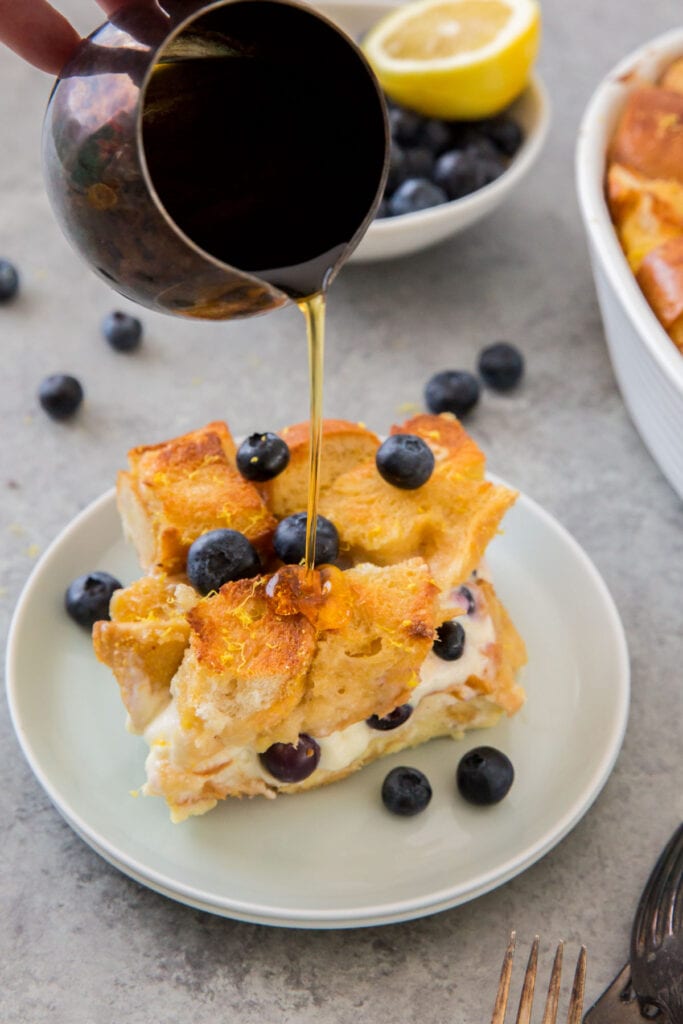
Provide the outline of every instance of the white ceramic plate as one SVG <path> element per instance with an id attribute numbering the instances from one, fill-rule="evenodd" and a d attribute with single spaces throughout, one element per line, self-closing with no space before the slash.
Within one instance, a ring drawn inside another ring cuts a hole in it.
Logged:
<path id="1" fill-rule="evenodd" d="M 87 508 L 55 541 L 35 569 L 16 608 L 8 648 L 8 697 L 15 730 L 30 766 L 59 811 L 84 840 L 121 871 L 173 899 L 229 917 L 266 924 L 318 928 L 366 926 L 406 920 L 452 907 L 493 889 L 539 859 L 578 822 L 605 783 L 619 751 L 627 718 L 629 680 L 627 647 L 617 611 L 601 577 L 575 541 L 540 507 L 524 496 L 505 519 L 505 532 L 490 545 L 489 560 L 498 589 L 528 645 L 529 663 L 523 674 L 529 702 L 515 718 L 458 743 L 446 739 L 382 760 L 335 786 L 273 801 L 227 801 L 207 815 L 174 827 L 161 800 L 131 796 L 144 780 L 145 743 L 124 731 L 124 713 L 113 677 L 94 658 L 88 636 L 65 616 L 62 593 L 71 578 L 96 568 L 107 569 L 127 584 L 139 575 L 133 552 L 123 542 L 112 491 Z M 509 754 L 517 772 L 514 786 L 502 804 L 486 809 L 469 806 L 455 793 L 454 770 L 463 752 L 485 741 Z M 435 794 L 424 814 L 400 820 L 383 809 L 378 792 L 388 768 L 400 763 L 414 764 L 428 774 Z"/>
<path id="2" fill-rule="evenodd" d="M 465 197 L 428 209 L 393 218 L 374 220 L 351 257 L 349 262 L 372 262 L 408 255 L 430 247 L 464 230 L 492 212 L 505 200 L 534 164 L 543 146 L 550 120 L 550 101 L 538 75 L 533 75 L 527 88 L 509 109 L 524 131 L 524 142 L 504 173 L 492 183 Z M 310 0 L 313 6 L 327 16 L 356 41 L 370 28 L 392 7 L 398 6 L 398 0 Z"/>

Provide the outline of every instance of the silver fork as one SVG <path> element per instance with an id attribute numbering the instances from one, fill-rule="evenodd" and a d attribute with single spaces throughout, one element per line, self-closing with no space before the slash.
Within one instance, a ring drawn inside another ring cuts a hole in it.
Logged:
<path id="1" fill-rule="evenodd" d="M 636 912 L 631 939 L 631 976 L 633 986 L 638 994 L 641 1008 L 651 1004 L 666 1012 L 673 1024 L 683 1024 L 683 823 L 672 837 L 660 856 L 645 887 Z"/>
<path id="2" fill-rule="evenodd" d="M 538 961 L 539 937 L 535 936 L 526 969 L 516 1020 L 516 1024 L 529 1024 L 531 1018 Z M 504 1024 L 509 993 L 516 938 L 516 934 L 513 930 L 504 958 L 491 1024 Z M 557 948 L 552 969 L 542 1024 L 556 1024 L 560 992 L 563 952 L 564 943 L 560 942 Z M 586 948 L 581 946 L 574 977 L 567 1019 L 567 1024 L 580 1024 L 581 1020 L 585 985 L 586 963 Z"/>

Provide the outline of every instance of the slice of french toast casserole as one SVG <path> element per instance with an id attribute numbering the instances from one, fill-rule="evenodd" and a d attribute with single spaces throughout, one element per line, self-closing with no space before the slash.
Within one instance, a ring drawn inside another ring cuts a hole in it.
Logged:
<path id="1" fill-rule="evenodd" d="M 430 447 L 435 465 L 427 482 L 412 490 L 388 484 L 375 465 L 380 439 L 360 423 L 325 420 L 319 513 L 333 524 L 339 536 L 339 558 L 308 573 L 300 564 L 283 564 L 274 551 L 273 536 L 279 521 L 307 509 L 308 424 L 289 426 L 279 434 L 290 450 L 286 469 L 264 483 L 249 482 L 237 469 L 236 446 L 226 424 L 218 421 L 173 440 L 131 450 L 128 470 L 118 475 L 117 496 L 125 531 L 136 547 L 145 575 L 112 597 L 109 620 L 94 624 L 94 652 L 116 675 L 132 732 L 145 735 L 150 747 L 144 793 L 165 797 L 175 822 L 206 811 L 224 798 L 293 792 L 336 781 L 378 757 L 446 734 L 458 738 L 468 729 L 492 726 L 502 714 L 514 715 L 525 699 L 515 675 L 526 660 L 524 645 L 494 590 L 483 555 L 517 493 L 485 479 L 485 457 L 457 419 L 446 415 L 417 415 L 390 433 L 416 435 Z M 187 576 L 188 551 L 197 539 L 212 530 L 237 530 L 254 546 L 262 571 L 202 594 Z M 309 759 L 303 772 L 276 771 L 271 753 L 303 752 Z M 445 653 L 439 641 L 445 627 L 456 631 L 459 642 Z"/>

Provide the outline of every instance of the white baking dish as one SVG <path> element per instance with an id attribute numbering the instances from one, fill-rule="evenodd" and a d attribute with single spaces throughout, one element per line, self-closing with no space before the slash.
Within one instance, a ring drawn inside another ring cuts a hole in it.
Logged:
<path id="1" fill-rule="evenodd" d="M 675 29 L 651 41 L 619 63 L 599 85 L 588 105 L 579 130 L 576 153 L 576 173 L 579 202 L 588 238 L 594 278 L 612 364 L 626 405 L 643 440 L 666 477 L 679 495 L 683 498 L 683 357 L 656 318 L 641 291 L 622 251 L 605 201 L 604 184 L 607 147 L 626 97 L 642 80 L 653 81 L 669 62 L 683 54 L 683 29 Z"/>

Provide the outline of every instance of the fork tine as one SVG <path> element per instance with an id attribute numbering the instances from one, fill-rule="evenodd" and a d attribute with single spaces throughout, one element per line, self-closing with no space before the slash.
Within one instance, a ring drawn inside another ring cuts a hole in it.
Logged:
<path id="1" fill-rule="evenodd" d="M 563 942 L 559 942 L 554 960 L 549 986 L 547 999 L 543 1017 L 542 1024 L 555 1024 L 557 1018 L 557 1014 L 560 992 L 563 952 Z"/>
<path id="2" fill-rule="evenodd" d="M 568 1014 L 568 1019 L 567 1024 L 581 1024 L 585 985 L 586 967 L 586 962 L 587 958 L 586 947 L 582 946 L 580 951 L 573 983 Z"/>
<path id="3" fill-rule="evenodd" d="M 516 1020 L 516 1024 L 529 1024 L 532 1010 L 537 967 L 539 942 L 539 936 L 536 936 L 533 941 L 525 974 L 521 996 Z"/>
<path id="4" fill-rule="evenodd" d="M 516 932 L 512 930 L 509 942 L 504 958 L 491 1024 L 504 1024 L 506 1010 L 509 992 L 516 939 Z"/>

